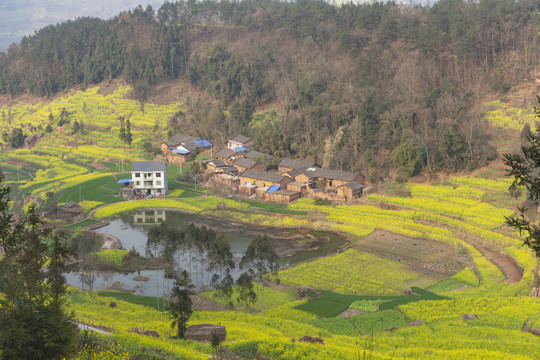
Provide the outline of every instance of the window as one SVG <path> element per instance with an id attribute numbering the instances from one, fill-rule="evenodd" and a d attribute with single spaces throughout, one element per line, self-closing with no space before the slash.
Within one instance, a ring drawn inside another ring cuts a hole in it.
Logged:
<path id="1" fill-rule="evenodd" d="M 161 178 L 161 173 L 157 172 L 159 173 L 155 173 L 155 177 L 160 178 Z"/>
<path id="2" fill-rule="evenodd" d="M 331 180 L 329 180 L 329 187 L 332 187 L 333 185 L 333 181 Z"/>
<path id="3" fill-rule="evenodd" d="M 140 185 L 140 181 L 136 181 L 136 185 L 139 186 Z"/>
<path id="4" fill-rule="evenodd" d="M 140 173 L 135 173 L 135 177 L 138 178 L 140 177 Z"/>
<path id="5" fill-rule="evenodd" d="M 160 186 L 161 185 L 161 181 L 156 181 L 156 186 Z"/>

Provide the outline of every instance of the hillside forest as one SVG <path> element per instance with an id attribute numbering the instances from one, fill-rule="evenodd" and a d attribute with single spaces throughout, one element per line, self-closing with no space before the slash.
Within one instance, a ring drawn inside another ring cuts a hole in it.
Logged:
<path id="1" fill-rule="evenodd" d="M 159 98 L 163 85 L 181 83 L 194 90 L 190 111 L 177 113 L 168 120 L 169 133 L 186 132 L 223 143 L 229 136 L 240 133 L 254 138 L 258 150 L 276 155 L 310 159 L 330 168 L 363 172 L 372 183 L 394 174 L 402 180 L 421 172 L 456 171 L 478 167 L 496 156 L 482 121 L 485 100 L 496 94 L 501 96 L 532 75 L 540 57 L 537 44 L 540 34 L 540 2 L 533 0 L 441 0 L 432 5 L 415 5 L 390 2 L 333 6 L 323 1 L 302 0 L 290 2 L 263 0 L 227 1 L 190 0 L 164 4 L 158 9 L 138 7 L 108 20 L 87 17 L 44 28 L 0 54 L 0 93 L 13 97 L 26 93 L 46 98 L 76 86 L 85 88 L 98 83 L 122 80 L 134 86 L 133 96 L 142 106 L 151 98 Z M 45 132 L 44 127 L 22 127 L 23 136 Z M 11 114 L 3 112 L 2 121 L 10 123 Z"/>

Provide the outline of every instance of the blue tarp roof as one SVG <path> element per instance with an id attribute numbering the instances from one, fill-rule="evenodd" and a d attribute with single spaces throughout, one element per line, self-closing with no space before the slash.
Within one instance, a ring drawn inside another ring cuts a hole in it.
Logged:
<path id="1" fill-rule="evenodd" d="M 280 185 L 272 185 L 267 191 L 267 193 L 273 193 L 278 190 L 280 189 Z"/>
<path id="2" fill-rule="evenodd" d="M 207 147 L 212 146 L 212 143 L 205 139 L 199 139 L 201 140 L 197 140 L 193 142 L 200 147 Z"/>
<path id="3" fill-rule="evenodd" d="M 118 181 L 119 184 L 123 184 L 128 183 L 132 181 L 132 179 L 122 179 Z"/>
<path id="4" fill-rule="evenodd" d="M 248 150 L 244 147 L 237 147 L 235 148 L 234 149 L 234 150 L 239 151 L 246 151 Z"/>
<path id="5" fill-rule="evenodd" d="M 191 153 L 191 151 L 185 150 L 176 149 L 172 150 L 172 152 L 184 155 L 187 154 Z"/>

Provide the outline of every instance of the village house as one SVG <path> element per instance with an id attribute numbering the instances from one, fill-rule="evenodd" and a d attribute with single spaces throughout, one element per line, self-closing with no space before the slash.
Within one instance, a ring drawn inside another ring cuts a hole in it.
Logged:
<path id="1" fill-rule="evenodd" d="M 357 173 L 346 172 L 342 171 L 328 169 L 316 168 L 308 168 L 304 173 L 311 179 L 315 178 L 317 183 L 324 182 L 324 184 L 318 184 L 318 188 L 323 188 L 328 190 L 332 189 L 336 189 L 340 187 L 349 183 L 355 182 L 360 184 L 364 184 L 365 180 L 363 176 Z"/>
<path id="2" fill-rule="evenodd" d="M 234 189 L 239 188 L 240 184 L 240 178 L 234 174 L 220 173 L 221 174 L 216 174 L 214 177 L 214 182 L 217 184 L 222 184 L 232 189 Z"/>
<path id="3" fill-rule="evenodd" d="M 260 163 L 269 164 L 275 161 L 274 157 L 268 154 L 260 152 L 254 150 L 250 150 L 244 154 L 244 157 L 258 162 Z"/>
<path id="4" fill-rule="evenodd" d="M 219 151 L 215 154 L 215 158 L 218 160 L 224 161 L 225 163 L 230 164 L 240 157 L 243 157 L 243 152 L 228 148 L 224 148 Z"/>
<path id="5" fill-rule="evenodd" d="M 337 195 L 343 198 L 347 199 L 351 199 L 356 198 L 362 196 L 363 190 L 365 187 L 365 185 L 356 182 L 352 182 L 341 186 L 337 188 Z"/>
<path id="6" fill-rule="evenodd" d="M 165 161 L 133 161 L 131 173 L 132 173 L 133 193 L 135 195 L 144 196 L 148 195 L 153 196 L 166 196 L 168 190 L 167 177 L 167 169 Z"/>
<path id="7" fill-rule="evenodd" d="M 242 157 L 237 160 L 233 163 L 233 166 L 237 168 L 239 172 L 242 172 L 246 170 L 253 170 L 262 172 L 266 171 L 266 166 L 255 161 L 254 160 Z"/>
<path id="8" fill-rule="evenodd" d="M 164 157 L 166 157 L 167 161 L 175 163 L 184 162 L 191 160 L 193 156 L 212 147 L 212 145 L 208 140 L 195 137 L 189 135 L 177 134 L 168 139 L 170 140 L 161 144 L 161 150 Z"/>
<path id="9" fill-rule="evenodd" d="M 252 184 L 259 188 L 268 188 L 274 185 L 279 185 L 285 187 L 292 180 L 289 178 L 276 173 L 268 172 L 262 172 L 251 170 L 247 170 L 240 174 L 241 184 Z"/>
<path id="10" fill-rule="evenodd" d="M 307 161 L 298 160 L 294 159 L 284 158 L 278 164 L 278 171 L 284 173 L 282 172 L 286 172 L 297 169 L 304 169 L 309 168 L 320 167 L 316 163 Z"/>
<path id="11" fill-rule="evenodd" d="M 235 149 L 241 151 L 246 150 L 251 146 L 253 145 L 253 139 L 245 136 L 239 135 L 234 138 L 228 141 L 227 148 L 230 149 Z"/>
<path id="12" fill-rule="evenodd" d="M 279 189 L 274 191 L 270 191 L 273 189 L 269 189 L 265 194 L 265 199 L 270 201 L 279 202 L 291 203 L 299 199 L 301 195 L 300 192 L 292 190 L 286 189 Z"/>
<path id="13" fill-rule="evenodd" d="M 215 173 L 220 172 L 220 169 L 230 166 L 228 164 L 221 160 L 214 160 L 209 162 L 208 161 L 206 169 L 208 173 Z"/>

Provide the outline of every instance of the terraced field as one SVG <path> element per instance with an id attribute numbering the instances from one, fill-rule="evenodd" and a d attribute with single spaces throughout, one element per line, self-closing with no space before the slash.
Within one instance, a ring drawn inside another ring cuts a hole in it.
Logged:
<path id="1" fill-rule="evenodd" d="M 37 144 L 31 148 L 0 153 L 0 165 L 15 191 L 15 210 L 22 208 L 23 198 L 34 197 L 46 205 L 54 193 L 57 202 L 76 201 L 91 218 L 65 227 L 73 230 L 123 212 L 146 208 L 167 208 L 204 213 L 236 222 L 272 226 L 340 231 L 348 240 L 347 249 L 324 258 L 302 263 L 280 271 L 280 286 L 267 290 L 268 300 L 264 317 L 243 306 L 227 311 L 195 311 L 190 324 L 211 323 L 227 326 L 228 337 L 223 344 L 239 355 L 252 359 L 257 354 L 276 359 L 390 359 L 540 359 L 540 342 L 533 334 L 522 331 L 526 325 L 540 327 L 540 300 L 527 296 L 531 288 L 536 261 L 528 249 L 521 247 L 521 240 L 505 226 L 505 217 L 514 214 L 515 205 L 524 198 L 514 199 L 508 192 L 509 180 L 496 176 L 456 176 L 439 185 L 407 183 L 397 193 L 371 194 L 364 203 L 336 206 L 321 206 L 308 199 L 301 199 L 288 207 L 215 197 L 201 189 L 175 183 L 178 168 L 170 168 L 169 181 L 175 191 L 170 198 L 120 202 L 117 180 L 129 176 L 130 161 L 145 158 L 141 143 L 164 136 L 168 118 L 182 109 L 183 104 L 160 105 L 146 104 L 143 112 L 139 103 L 127 98 L 130 88 L 120 87 L 112 94 L 102 95 L 97 87 L 72 93 L 48 103 L 3 106 L 0 111 L 9 121 L 0 121 L 0 132 L 10 132 L 13 127 L 22 127 L 26 133 L 40 135 Z M 141 358 L 171 359 L 176 358 L 205 359 L 215 351 L 210 344 L 170 339 L 170 321 L 166 314 L 151 307 L 99 296 L 91 296 L 77 289 L 70 289 L 69 304 L 79 321 L 109 329 L 110 335 L 96 335 L 107 347 L 92 357 L 112 359 Z M 129 118 L 133 125 L 134 139 L 131 151 L 118 140 L 119 117 Z M 311 300 L 295 300 L 293 294 L 298 285 L 310 285 L 323 292 L 309 295 Z M 493 111 L 504 111 L 504 116 L 529 121 L 529 113 L 518 113 L 501 103 L 493 103 Z M 123 254 L 110 252 L 99 255 L 104 262 L 118 262 Z M 322 337 L 324 345 L 298 342 L 303 335 Z M 159 331 L 160 339 L 133 333 L 134 328 Z M 73 133 L 72 124 L 76 120 L 85 124 L 86 132 Z M 488 120 L 499 127 L 501 113 L 488 113 Z M 89 359 L 90 350 L 82 347 L 75 359 Z M 427 287 L 430 292 L 413 287 L 414 294 L 400 295 L 409 286 Z M 479 319 L 466 321 L 461 316 L 473 312 Z M 57 127 L 61 114 L 71 122 Z M 408 326 L 412 320 L 422 320 L 420 326 Z M 49 123 L 54 125 L 52 133 L 44 130 Z M 223 201 L 227 209 L 217 209 Z M 108 305 L 113 301 L 118 305 L 114 308 Z M 148 133 L 158 134 L 150 140 Z"/>

